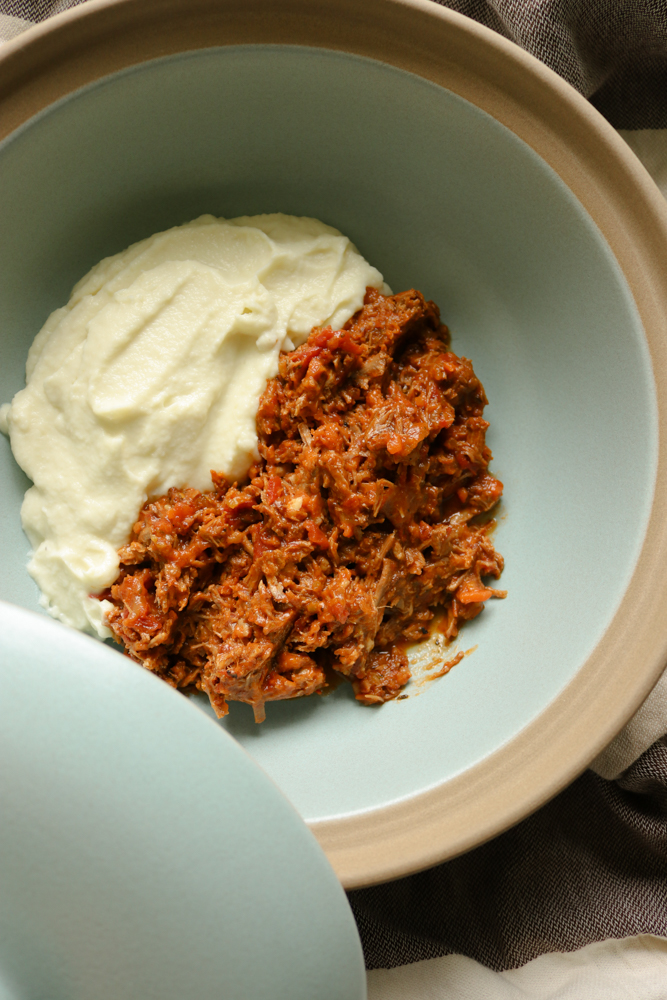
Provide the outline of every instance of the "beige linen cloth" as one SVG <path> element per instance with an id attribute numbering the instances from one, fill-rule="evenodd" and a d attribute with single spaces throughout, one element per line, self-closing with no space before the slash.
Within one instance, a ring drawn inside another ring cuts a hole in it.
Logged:
<path id="1" fill-rule="evenodd" d="M 543 955 L 520 968 L 503 972 L 494 972 L 463 955 L 450 955 L 388 970 L 375 970 L 368 973 L 368 1000 L 665 1000 L 667 996 L 667 940 L 649 935 L 642 935 L 623 940 L 596 942 L 574 952 Z"/>

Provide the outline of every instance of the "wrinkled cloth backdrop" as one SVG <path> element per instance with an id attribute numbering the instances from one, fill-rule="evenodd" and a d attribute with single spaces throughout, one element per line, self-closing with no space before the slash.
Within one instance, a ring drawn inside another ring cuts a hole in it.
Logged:
<path id="1" fill-rule="evenodd" d="M 349 894 L 364 947 L 369 975 L 369 1000 L 490 997 L 629 998 L 640 1000 L 667 998 L 667 940 L 667 893 L 667 731 L 667 675 L 632 721 L 594 765 L 554 800 L 514 828 L 470 853 L 417 875 Z M 667 0 L 452 0 L 443 4 L 482 23 L 520 45 L 566 79 L 600 111 L 634 149 L 667 197 Z M 0 0 L 0 39 L 7 40 L 45 18 L 76 5 L 77 0 Z"/>

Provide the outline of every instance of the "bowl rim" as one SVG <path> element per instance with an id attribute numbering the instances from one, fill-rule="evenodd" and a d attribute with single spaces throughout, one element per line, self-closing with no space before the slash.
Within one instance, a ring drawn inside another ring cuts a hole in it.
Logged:
<path id="1" fill-rule="evenodd" d="M 0 140 L 57 99 L 120 69 L 179 52 L 241 44 L 289 44 L 344 51 L 404 69 L 449 90 L 490 114 L 530 146 L 564 181 L 604 236 L 628 283 L 645 330 L 656 384 L 659 436 L 655 493 L 645 537 L 630 583 L 609 626 L 573 679 L 534 721 L 498 750 L 460 775 L 428 791 L 379 809 L 310 824 L 345 888 L 355 888 L 403 876 L 454 857 L 502 832 L 541 806 L 580 774 L 623 727 L 652 689 L 667 660 L 667 585 L 667 581 L 667 447 L 667 204 L 642 165 L 609 123 L 573 88 L 536 59 L 497 33 L 430 0 L 269 0 L 89 0 L 26 31 L 0 49 Z"/>

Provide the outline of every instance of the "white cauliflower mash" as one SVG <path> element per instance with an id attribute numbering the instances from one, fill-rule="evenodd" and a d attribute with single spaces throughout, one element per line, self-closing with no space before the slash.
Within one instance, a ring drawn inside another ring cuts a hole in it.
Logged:
<path id="1" fill-rule="evenodd" d="M 8 429 L 15 458 L 33 482 L 22 505 L 22 523 L 34 551 L 28 569 L 41 589 L 44 606 L 65 624 L 104 636 L 111 635 L 103 620 L 107 604 L 91 597 L 113 583 L 119 571 L 117 549 L 125 543 L 144 501 L 173 487 L 211 488 L 211 469 L 233 480 L 242 478 L 257 455 L 256 411 L 267 380 L 277 373 L 279 352 L 300 345 L 315 325 L 339 328 L 362 306 L 366 286 L 387 289 L 379 272 L 368 264 L 344 235 L 317 220 L 276 214 L 224 220 L 208 216 L 155 235 L 98 264 L 75 286 L 68 304 L 51 315 L 31 346 L 26 367 L 26 386 L 0 414 L 0 428 Z"/>

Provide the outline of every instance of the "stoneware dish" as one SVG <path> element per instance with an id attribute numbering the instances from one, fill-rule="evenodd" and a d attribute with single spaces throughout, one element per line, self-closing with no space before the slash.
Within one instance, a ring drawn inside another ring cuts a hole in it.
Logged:
<path id="1" fill-rule="evenodd" d="M 0 602 L 0 885 L 0 997 L 4 1000 L 35 997 L 63 1000 L 84 997 L 99 1000 L 207 1000 L 217 996 L 237 1000 L 363 1000 L 366 994 L 364 964 L 355 923 L 344 893 L 321 848 L 288 801 L 233 739 L 167 686 L 96 641 L 68 631 L 45 618 Z"/>
<path id="2" fill-rule="evenodd" d="M 97 261 L 148 235 L 206 212 L 224 216 L 277 211 L 318 217 L 346 232 L 396 291 L 415 286 L 437 302 L 453 334 L 453 350 L 472 358 L 490 399 L 492 467 L 506 486 L 495 542 L 507 561 L 501 584 L 509 593 L 464 629 L 459 649 L 473 651 L 442 680 L 415 685 L 410 698 L 372 710 L 356 703 L 345 685 L 327 697 L 270 705 L 266 724 L 255 726 L 249 708 L 236 704 L 224 724 L 279 785 L 312 827 L 345 885 L 356 886 L 404 874 L 471 848 L 520 819 L 562 788 L 602 750 L 650 691 L 665 662 L 667 631 L 665 408 L 667 401 L 667 212 L 658 191 L 623 142 L 588 104 L 546 68 L 501 37 L 426 0 L 93 0 L 5 46 L 0 57 L 0 119 L 5 140 L 0 152 L 0 301 L 2 402 L 22 386 L 27 346 L 51 310 L 67 301 L 71 286 Z M 2 597 L 35 610 L 38 595 L 25 570 L 28 547 L 18 522 L 25 482 L 2 441 Z"/>

